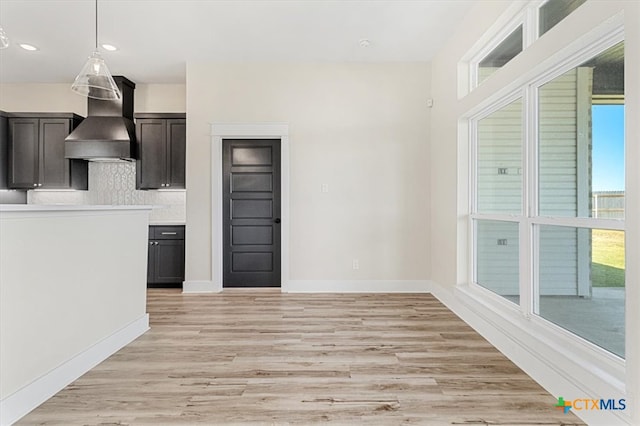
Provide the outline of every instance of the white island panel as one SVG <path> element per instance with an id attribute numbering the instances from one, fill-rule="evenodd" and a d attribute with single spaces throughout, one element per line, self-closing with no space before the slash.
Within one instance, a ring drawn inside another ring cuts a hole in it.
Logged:
<path id="1" fill-rule="evenodd" d="M 22 416 L 90 368 L 148 329 L 148 317 L 146 313 L 146 279 L 148 226 L 151 207 L 63 206 L 13 207 L 0 207 L 0 378 L 0 397 L 2 405 L 2 425 Z"/>

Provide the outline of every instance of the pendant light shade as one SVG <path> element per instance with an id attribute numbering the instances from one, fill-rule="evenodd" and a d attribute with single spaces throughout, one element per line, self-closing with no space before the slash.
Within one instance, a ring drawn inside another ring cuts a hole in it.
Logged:
<path id="1" fill-rule="evenodd" d="M 2 27 L 0 27 L 0 49 L 4 49 L 10 46 L 10 41 L 8 37 Z"/>
<path id="2" fill-rule="evenodd" d="M 90 56 L 82 69 L 76 78 L 71 87 L 74 92 L 92 98 L 106 100 L 117 100 L 121 99 L 121 94 L 104 60 L 96 49 Z"/>
<path id="3" fill-rule="evenodd" d="M 122 96 L 104 60 L 98 50 L 98 13 L 97 0 L 95 0 L 95 49 L 90 56 L 71 86 L 72 90 L 81 95 L 96 99 L 107 100 L 120 100 Z"/>

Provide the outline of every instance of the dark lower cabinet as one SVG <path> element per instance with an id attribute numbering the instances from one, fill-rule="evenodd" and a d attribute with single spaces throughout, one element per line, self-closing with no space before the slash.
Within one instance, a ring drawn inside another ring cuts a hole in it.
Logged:
<path id="1" fill-rule="evenodd" d="M 184 226 L 149 226 L 149 235 L 148 271 L 147 276 L 148 287 L 181 287 L 184 280 L 185 253 L 184 236 Z"/>
<path id="2" fill-rule="evenodd" d="M 86 161 L 80 160 L 70 160 L 65 158 L 64 146 L 65 138 L 81 121 L 82 117 L 68 113 L 11 113 L 8 119 L 8 188 L 18 189 L 88 189 L 88 166 Z"/>

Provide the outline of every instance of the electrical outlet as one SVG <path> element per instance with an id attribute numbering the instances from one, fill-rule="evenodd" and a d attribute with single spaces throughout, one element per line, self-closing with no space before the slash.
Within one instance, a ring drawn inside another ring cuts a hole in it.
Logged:
<path id="1" fill-rule="evenodd" d="M 353 259 L 352 264 L 353 271 L 354 270 L 359 270 L 359 260 L 357 259 Z"/>
<path id="2" fill-rule="evenodd" d="M 497 241 L 497 245 L 501 246 L 505 246 L 508 245 L 508 240 L 506 239 L 498 239 Z"/>
<path id="3" fill-rule="evenodd" d="M 498 175 L 507 175 L 508 173 L 508 168 L 498 168 Z"/>
<path id="4" fill-rule="evenodd" d="M 324 193 L 328 193 L 329 191 L 329 185 L 327 183 L 323 183 L 322 185 L 321 183 L 321 192 Z"/>

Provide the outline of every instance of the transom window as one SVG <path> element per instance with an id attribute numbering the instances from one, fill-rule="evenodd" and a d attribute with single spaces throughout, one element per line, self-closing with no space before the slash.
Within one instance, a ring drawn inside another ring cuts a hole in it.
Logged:
<path id="1" fill-rule="evenodd" d="M 516 3 L 506 14 L 511 14 L 513 26 L 504 28 L 507 32 L 500 31 L 493 34 L 489 39 L 478 43 L 466 56 L 463 62 L 468 62 L 469 68 L 469 75 L 470 90 L 474 88 L 510 61 L 529 46 L 538 38 L 553 28 L 588 0 L 548 0 L 544 1 L 534 0 L 519 8 Z"/>
<path id="2" fill-rule="evenodd" d="M 559 23 L 562 20 L 575 10 L 581 5 L 587 1 L 585 0 L 547 0 L 539 9 L 539 35 L 542 35 Z"/>
<path id="3" fill-rule="evenodd" d="M 478 85 L 497 70 L 503 66 L 520 53 L 523 49 L 523 25 L 521 25 L 510 34 L 497 46 L 478 63 Z"/>

